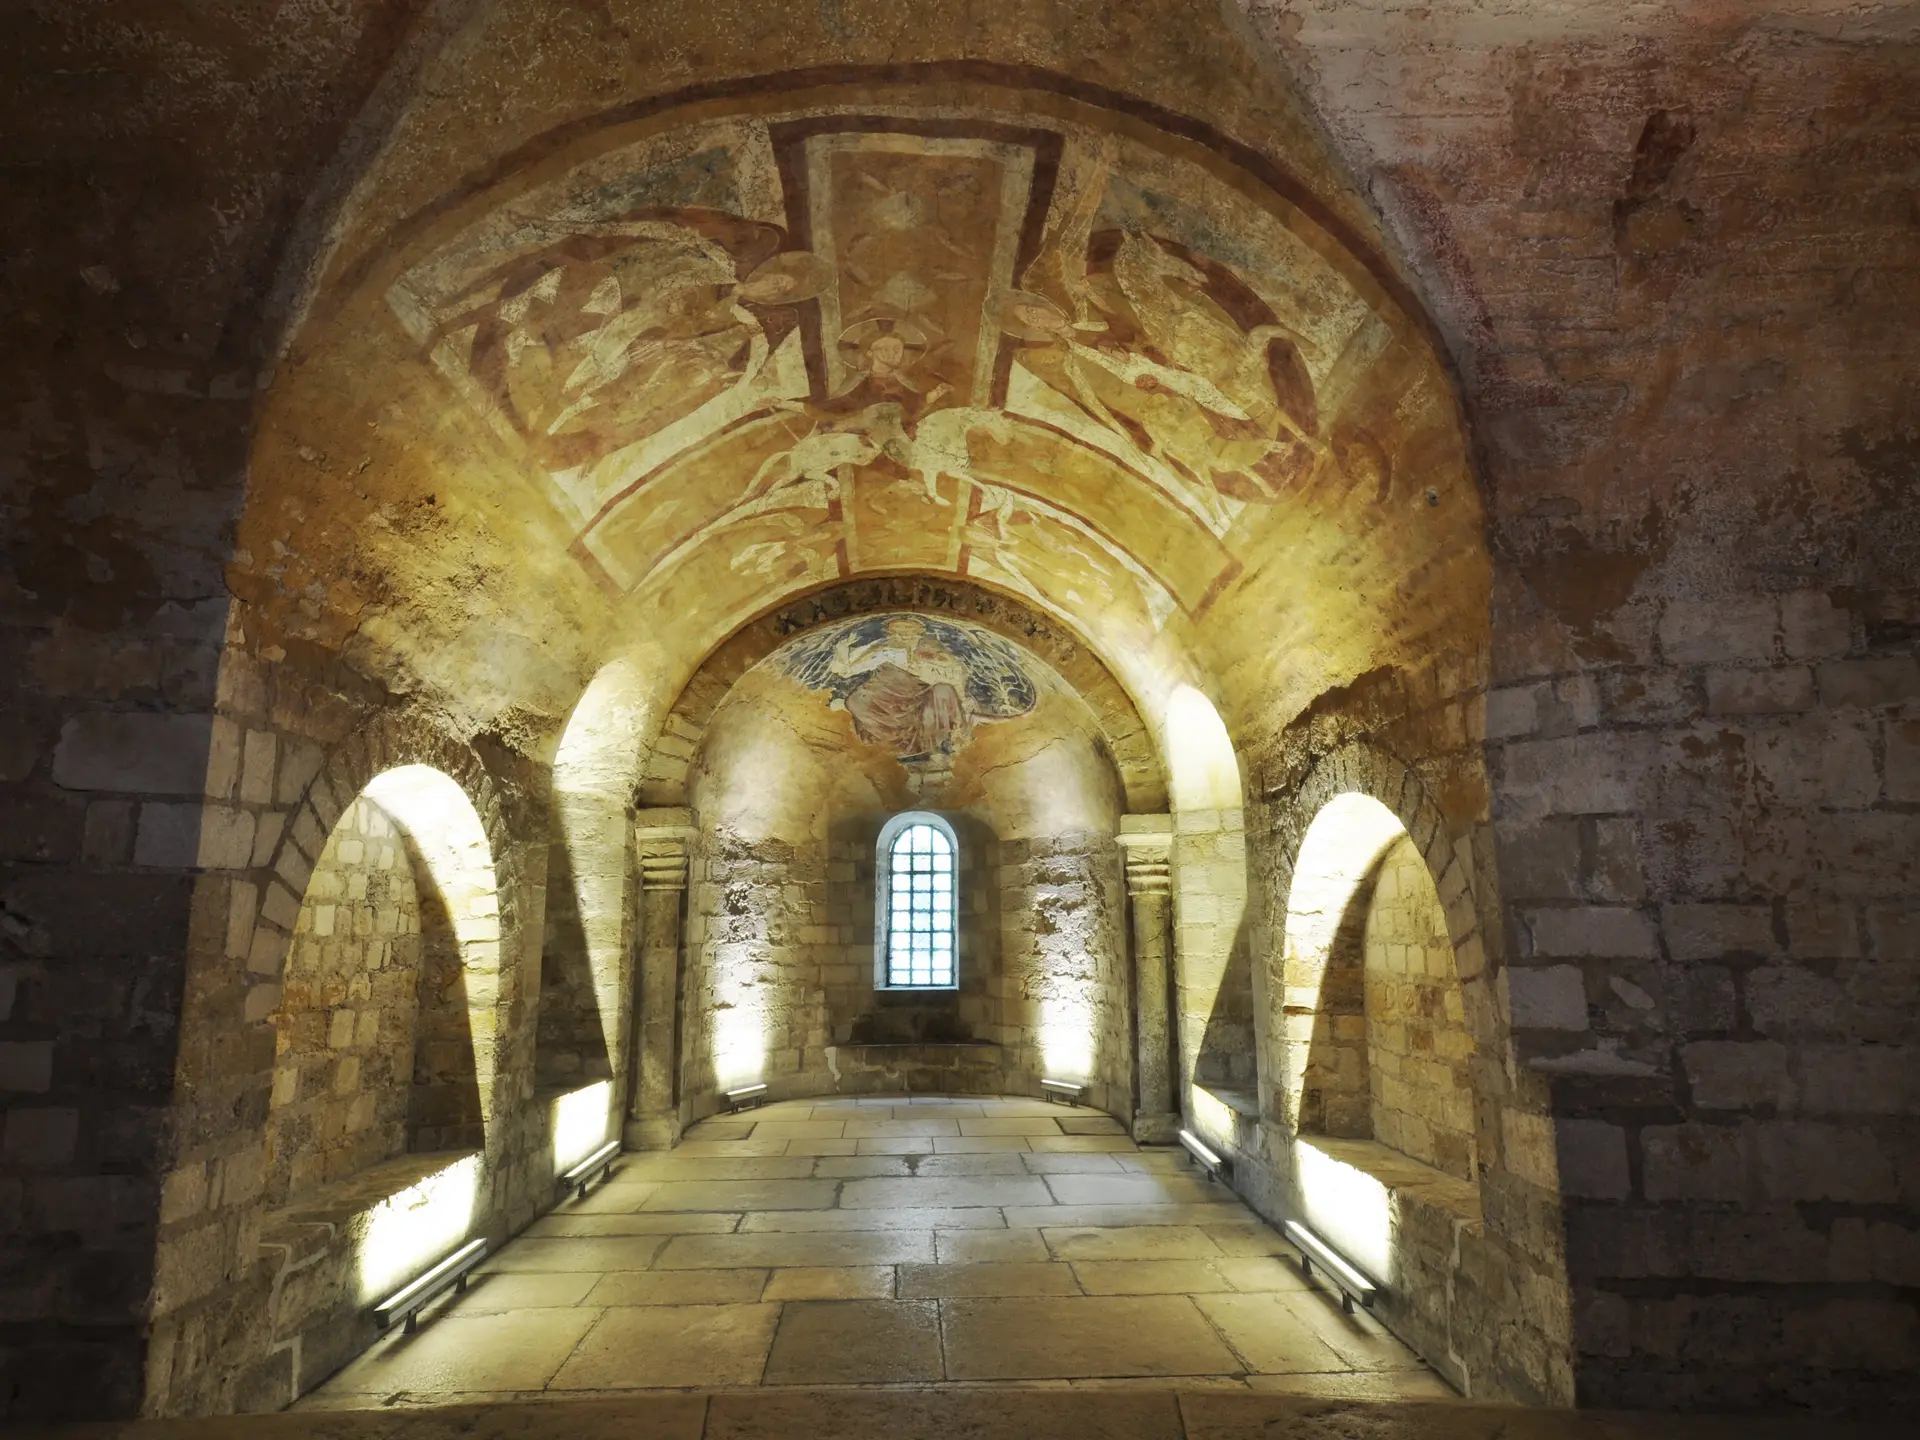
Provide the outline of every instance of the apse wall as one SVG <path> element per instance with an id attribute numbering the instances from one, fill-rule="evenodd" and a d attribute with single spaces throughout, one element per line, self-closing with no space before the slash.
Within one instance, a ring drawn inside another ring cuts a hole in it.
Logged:
<path id="1" fill-rule="evenodd" d="M 687 1118 L 710 1112 L 721 1089 L 764 1080 L 776 1095 L 910 1089 L 1033 1093 L 1042 1073 L 1090 1081 L 1092 1104 L 1131 1114 L 1130 1007 L 1118 830 L 1122 790 L 1091 711 L 1048 666 L 984 628 L 899 612 L 830 625 L 791 642 L 741 677 L 712 715 L 686 784 L 696 824 L 687 905 L 687 968 L 682 997 L 682 1111 Z M 952 825 L 959 847 L 958 988 L 952 992 L 876 987 L 876 842 L 890 817 L 929 810 Z"/>

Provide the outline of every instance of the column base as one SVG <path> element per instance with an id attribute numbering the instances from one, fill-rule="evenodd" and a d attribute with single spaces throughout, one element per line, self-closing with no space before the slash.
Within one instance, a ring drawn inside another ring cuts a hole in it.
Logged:
<path id="1" fill-rule="evenodd" d="M 629 1151 L 667 1150 L 677 1144 L 681 1133 L 680 1121 L 676 1114 L 642 1119 L 627 1119 L 623 1131 L 623 1147 Z"/>
<path id="2" fill-rule="evenodd" d="M 1171 1112 L 1137 1112 L 1133 1118 L 1132 1137 L 1138 1144 L 1176 1144 L 1181 1124 L 1181 1116 Z"/>

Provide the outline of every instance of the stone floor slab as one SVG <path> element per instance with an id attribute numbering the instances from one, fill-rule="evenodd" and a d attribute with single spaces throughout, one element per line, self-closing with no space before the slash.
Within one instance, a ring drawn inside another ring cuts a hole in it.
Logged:
<path id="1" fill-rule="evenodd" d="M 487 1272 L 470 1277 L 467 1289 L 450 1300 L 443 1314 L 469 1316 L 527 1309 L 569 1307 L 582 1303 L 601 1278 L 593 1272 Z"/>
<path id="2" fill-rule="evenodd" d="M 626 1307 L 607 1310 L 550 1382 L 549 1388 L 556 1391 L 753 1385 L 760 1381 L 782 1307 L 773 1303 L 667 1307 Z"/>
<path id="3" fill-rule="evenodd" d="M 843 1232 L 776 1232 L 710 1236 L 675 1237 L 658 1256 L 655 1269 L 768 1267 L 787 1268 L 887 1265 L 903 1263 L 930 1263 L 934 1257 L 931 1231 L 909 1231 L 888 1230 Z"/>
<path id="4" fill-rule="evenodd" d="M 1055 1262 L 988 1263 L 955 1265 L 901 1265 L 897 1272 L 898 1295 L 903 1299 L 950 1299 L 979 1297 L 1076 1295 L 1082 1293 L 1071 1266 Z"/>
<path id="5" fill-rule="evenodd" d="M 1030 1151 L 1020 1156 L 1027 1172 L 1039 1175 L 1075 1174 L 1124 1174 L 1121 1156 L 1108 1153 L 1059 1153 Z"/>
<path id="6" fill-rule="evenodd" d="M 929 1302 L 824 1301 L 786 1304 L 765 1373 L 766 1384 L 867 1384 L 930 1381 L 942 1378 L 939 1307 Z"/>
<path id="7" fill-rule="evenodd" d="M 845 1122 L 844 1137 L 860 1139 L 907 1138 L 930 1138 L 937 1135 L 956 1136 L 960 1135 L 958 1119 L 949 1117 L 901 1120 L 860 1117 Z"/>
<path id="8" fill-rule="evenodd" d="M 833 1207 L 839 1187 L 836 1181 L 819 1179 L 791 1180 L 661 1182 L 642 1206 L 647 1211 L 704 1211 L 822 1209 Z"/>
<path id="9" fill-rule="evenodd" d="M 1214 1263 L 1204 1260 L 1171 1259 L 1075 1261 L 1071 1267 L 1083 1290 L 1089 1295 L 1166 1294 L 1198 1294 L 1230 1291 L 1236 1289 Z"/>
<path id="10" fill-rule="evenodd" d="M 936 1229 L 1005 1229 L 1002 1209 L 995 1207 L 967 1207 L 963 1208 L 932 1208 L 757 1212 L 745 1215 L 738 1228 L 743 1233 L 778 1232 L 819 1232 Z"/>
<path id="11" fill-rule="evenodd" d="M 849 1178 L 906 1177 L 912 1173 L 909 1169 L 909 1157 L 882 1155 L 848 1155 L 844 1156 L 822 1156 L 812 1161 L 814 1177 L 842 1179 Z"/>
<path id="12" fill-rule="evenodd" d="M 937 1263 L 950 1265 L 1019 1262 L 1046 1262 L 1052 1258 L 1039 1230 L 1034 1228 L 1017 1229 L 939 1230 L 935 1231 Z"/>
<path id="13" fill-rule="evenodd" d="M 1203 1205 L 1220 1203 L 1237 1204 L 1237 1198 L 1223 1187 L 1179 1176 L 1067 1174 L 1047 1176 L 1047 1183 L 1057 1203 L 1064 1205 Z"/>
<path id="14" fill-rule="evenodd" d="M 525 1238 L 510 1244 L 484 1262 L 486 1272 L 525 1271 L 594 1271 L 639 1270 L 648 1268 L 656 1254 L 669 1243 L 669 1236 L 642 1236 L 552 1237 Z"/>
<path id="15" fill-rule="evenodd" d="M 879 1266 L 821 1266 L 774 1270 L 761 1298 L 768 1301 L 839 1300 L 887 1300 L 895 1297 L 895 1267 Z"/>
<path id="16" fill-rule="evenodd" d="M 1006 1151 L 962 1153 L 942 1152 L 927 1156 L 912 1157 L 912 1167 L 909 1173 L 913 1178 L 973 1178 L 1026 1177 L 1031 1174 L 1022 1163 L 1025 1157 L 1022 1153 Z M 895 1157 L 905 1165 L 910 1157 Z"/>
<path id="17" fill-rule="evenodd" d="M 446 1316 L 421 1327 L 414 1335 L 391 1335 L 347 1366 L 327 1384 L 330 1391 L 382 1397 L 403 1393 L 430 1395 L 437 1393 L 536 1390 L 547 1384 L 602 1315 L 597 1308 L 577 1307 L 524 1309 L 475 1317 Z"/>
<path id="18" fill-rule="evenodd" d="M 838 1440 L 1184 1440 L 1177 1400 L 1169 1393 L 1113 1393 L 1036 1390 L 922 1390 L 715 1396 L 707 1413 L 705 1440 L 798 1440 L 803 1437 Z"/>
<path id="19" fill-rule="evenodd" d="M 812 1173 L 812 1158 L 789 1154 L 714 1157 L 698 1156 L 684 1157 L 676 1153 L 662 1156 L 647 1164 L 643 1172 L 651 1184 L 666 1181 L 720 1181 L 804 1179 Z"/>
<path id="20" fill-rule="evenodd" d="M 959 1123 L 959 1135 L 979 1137 L 1006 1136 L 1024 1137 L 1057 1136 L 1063 1133 L 1061 1126 L 1053 1117 L 1037 1116 L 1028 1117 L 994 1116 L 975 1119 L 961 1119 Z"/>
<path id="21" fill-rule="evenodd" d="M 601 1214 L 583 1215 L 554 1213 L 533 1222 L 522 1234 L 523 1238 L 603 1237 L 731 1232 L 739 1226 L 741 1215 L 713 1212 L 639 1212 L 631 1214 Z"/>
<path id="22" fill-rule="evenodd" d="M 1185 1260 L 1218 1258 L 1220 1251 L 1210 1238 L 1195 1227 L 1184 1226 L 1120 1227 L 1044 1227 L 1041 1234 L 1055 1258 L 1065 1260 Z M 676 1244 L 691 1243 L 680 1239 Z"/>
<path id="23" fill-rule="evenodd" d="M 708 1270 L 617 1272 L 602 1276 L 588 1297 L 588 1303 L 602 1307 L 625 1306 L 673 1306 L 723 1304 L 749 1304 L 759 1301 L 769 1273 L 761 1269 L 718 1269 Z"/>
<path id="24" fill-rule="evenodd" d="M 1250 1370 L 1262 1373 L 1285 1373 L 1347 1371 L 1354 1369 L 1309 1324 L 1285 1295 L 1274 1294 L 1197 1295 L 1193 1302 L 1246 1362 Z"/>
<path id="25" fill-rule="evenodd" d="M 956 1137 L 937 1136 L 932 1140 L 935 1153 L 946 1155 L 971 1155 L 1001 1153 L 1026 1153 L 1034 1141 L 1045 1138 L 1008 1135 L 964 1135 Z"/>
<path id="26" fill-rule="evenodd" d="M 1050 1198 L 1046 1182 L 1036 1176 L 991 1178 L 872 1179 L 845 1182 L 838 1200 L 842 1209 L 948 1208 L 1046 1205 Z"/>
<path id="27" fill-rule="evenodd" d="M 951 1379 L 968 1380 L 1235 1374 L 1241 1366 L 1186 1297 L 1060 1297 L 956 1300 L 942 1302 L 948 1374 Z"/>

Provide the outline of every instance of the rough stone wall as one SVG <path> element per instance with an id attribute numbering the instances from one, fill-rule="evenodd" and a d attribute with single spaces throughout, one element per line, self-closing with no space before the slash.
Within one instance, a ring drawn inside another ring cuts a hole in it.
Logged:
<path id="1" fill-rule="evenodd" d="M 233 758 L 212 717 L 229 604 L 221 578 L 242 482 L 272 274 L 302 207 L 422 6 L 401 4 L 211 12 L 93 3 L 19 8 L 10 16 L 0 106 L 18 144 L 0 210 L 0 312 L 11 339 L 0 377 L 0 650 L 6 655 L 0 734 L 0 1075 L 6 1113 L 0 1152 L 0 1239 L 7 1299 L 0 1325 L 0 1423 L 39 1415 L 130 1414 L 141 1404 L 143 1321 L 150 1295 L 189 933 L 218 922 L 223 903 L 196 880 L 197 806 Z M 206 1177 L 214 1200 L 259 1184 L 257 1156 Z M 225 812 L 205 826 L 210 856 L 250 845 Z"/>
<path id="2" fill-rule="evenodd" d="M 1393 841 L 1381 858 L 1364 899 L 1364 954 L 1366 1053 L 1372 1139 L 1463 1180 L 1478 1178 L 1471 1066 L 1473 1050 L 1445 917 L 1423 858 L 1408 838 Z"/>
<path id="3" fill-rule="evenodd" d="M 346 807 L 379 774 L 406 765 L 428 765 L 460 786 L 484 829 L 492 876 L 483 900 L 456 883 L 445 896 L 473 937 L 461 979 L 493 1035 L 484 1155 L 474 1182 L 473 1226 L 499 1239 L 517 1229 L 553 1199 L 546 1111 L 534 1102 L 532 977 L 537 973 L 546 817 L 529 788 L 530 773 L 501 756 L 489 763 L 443 730 L 444 717 L 390 712 L 354 727 L 354 710 L 325 683 L 259 655 L 258 633 L 237 636 L 222 665 L 222 712 L 215 722 L 205 835 L 245 832 L 248 850 L 204 860 L 193 941 L 184 957 L 186 983 L 156 1250 L 143 1405 L 152 1414 L 191 1414 L 282 1405 L 320 1376 L 302 1367 L 297 1316 L 291 1335 L 267 1322 L 276 1273 L 299 1257 L 261 1246 L 270 1218 L 265 1191 L 277 1038 L 272 1016 L 283 1004 L 285 964 L 314 868 Z M 334 1225 L 331 1271 L 344 1287 L 357 1279 L 350 1255 L 354 1226 Z M 457 858 L 442 871 L 460 880 L 466 865 Z M 499 913 L 475 918 L 476 900 Z"/>
<path id="4" fill-rule="evenodd" d="M 1262 1111 L 1258 1121 L 1239 1117 L 1223 1140 L 1235 1149 L 1235 1182 L 1263 1212 L 1278 1218 L 1304 1213 L 1311 1198 L 1302 1191 L 1288 1078 L 1305 1069 L 1294 1052 L 1314 1043 L 1313 1015 L 1299 1010 L 1283 960 L 1288 895 L 1307 830 L 1330 799 L 1349 792 L 1370 796 L 1397 816 L 1435 885 L 1459 978 L 1466 1030 L 1475 1044 L 1471 1067 L 1477 1185 L 1465 1187 L 1422 1165 L 1388 1185 L 1397 1234 L 1392 1263 L 1403 1271 L 1385 1318 L 1469 1394 L 1561 1404 L 1573 1393 L 1572 1332 L 1554 1140 L 1545 1082 L 1519 1065 L 1499 1001 L 1502 969 L 1489 826 L 1473 818 L 1477 758 L 1458 743 L 1477 709 L 1436 673 L 1377 677 L 1336 712 L 1294 729 L 1284 747 L 1249 757 L 1257 801 L 1248 817 L 1255 990 L 1261 1033 Z M 1393 750 L 1424 750 L 1435 757 L 1414 768 L 1393 757 Z M 1391 1170 L 1394 1153 L 1379 1146 L 1365 1173 Z M 1374 1141 L 1311 1142 L 1338 1148 Z"/>
<path id="5" fill-rule="evenodd" d="M 880 963 L 876 946 L 877 881 L 883 870 L 877 847 L 878 835 L 890 816 L 876 813 L 846 817 L 833 828 L 826 919 L 840 948 L 837 961 L 823 973 L 831 1045 L 842 1046 L 858 1040 L 975 1039 L 998 1043 L 1005 1021 L 1000 985 L 999 916 L 1005 902 L 1020 903 L 1022 896 L 1001 897 L 998 840 L 989 826 L 966 814 L 942 815 L 955 829 L 959 847 L 956 867 L 958 947 L 956 953 L 958 985 L 956 993 L 901 996 L 892 1001 L 874 984 Z"/>
<path id="6" fill-rule="evenodd" d="M 1912 808 L 1920 530 L 1912 414 L 1920 234 L 1911 223 L 1920 18 L 1910 4 L 1621 7 L 1571 0 L 1514 10 L 1472 0 L 1405 8 L 1291 0 L 1240 6 L 1302 85 L 1360 186 L 1374 196 L 1449 337 L 1481 444 L 1496 580 L 1488 733 L 1500 875 L 1513 944 L 1513 1020 L 1553 1077 L 1584 1403 L 1665 1406 L 1839 1405 L 1910 1411 L 1920 1364 L 1914 1261 L 1920 1234 L 1914 1095 L 1920 820 Z"/>
<path id="7" fill-rule="evenodd" d="M 1110 833 L 1070 834 L 1001 841 L 1001 975 L 997 980 L 1011 1023 L 1002 1032 L 1010 1051 L 1008 1073 L 1030 1091 L 1044 1075 L 1089 1079 L 1087 1103 L 1121 1117 L 1133 1115 L 1130 973 L 1126 950 L 1124 867 L 1120 848 Z"/>
<path id="8" fill-rule="evenodd" d="M 1258 1085 L 1256 1031 L 1246 917 L 1246 851 L 1243 812 L 1237 807 L 1225 810 L 1176 810 L 1172 862 L 1179 1038 L 1183 1074 L 1201 1086 L 1252 1096 Z"/>
<path id="9" fill-rule="evenodd" d="M 804 1068 L 822 1072 L 829 1038 L 824 973 L 841 958 L 830 927 L 820 921 L 829 904 L 825 847 L 703 831 L 697 836 L 691 853 L 682 1000 L 682 1116 L 688 1122 L 714 1110 L 719 1090 L 763 1080 L 779 1093 L 792 1093 Z"/>
<path id="10" fill-rule="evenodd" d="M 400 832 L 372 801 L 360 797 L 347 807 L 318 858 L 296 922 L 275 1015 L 276 1055 L 268 1127 L 266 1200 L 275 1205 L 398 1154 L 406 1149 L 422 950 L 421 901 Z"/>

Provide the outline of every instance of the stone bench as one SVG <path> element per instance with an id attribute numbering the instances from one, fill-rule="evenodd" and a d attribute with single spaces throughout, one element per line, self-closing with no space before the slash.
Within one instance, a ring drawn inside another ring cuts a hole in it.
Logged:
<path id="1" fill-rule="evenodd" d="M 480 1204 L 481 1155 L 477 1150 L 402 1155 L 327 1185 L 265 1215 L 257 1244 L 269 1296 L 266 1315 L 258 1330 L 259 1351 L 243 1387 L 246 1404 L 275 1408 L 289 1403 L 373 1343 L 377 1333 L 371 1313 L 373 1304 L 410 1280 L 470 1236 Z"/>

